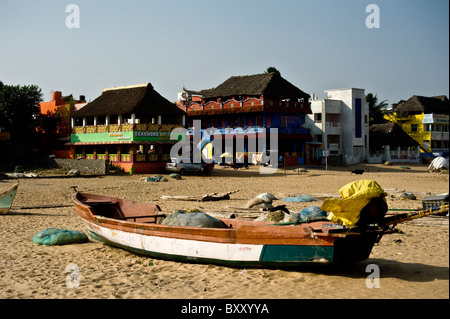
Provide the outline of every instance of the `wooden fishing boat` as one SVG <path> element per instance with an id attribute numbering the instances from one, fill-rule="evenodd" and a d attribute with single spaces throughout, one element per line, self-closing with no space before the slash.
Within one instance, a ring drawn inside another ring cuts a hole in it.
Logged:
<path id="1" fill-rule="evenodd" d="M 0 214 L 6 214 L 10 209 L 13 203 L 19 184 L 18 182 L 10 187 L 5 191 L 0 193 Z"/>
<path id="2" fill-rule="evenodd" d="M 228 228 L 214 228 L 161 225 L 162 220 L 166 217 L 158 205 L 146 204 L 123 199 L 77 192 L 73 196 L 75 210 L 84 221 L 91 237 L 110 245 L 119 247 L 132 252 L 166 260 L 244 267 L 281 267 L 320 263 L 343 263 L 360 261 L 368 258 L 374 245 L 383 234 L 390 231 L 388 225 L 361 230 L 349 229 L 326 220 L 319 220 L 297 225 L 280 225 L 253 221 L 221 218 Z M 400 220 L 397 215 L 393 223 L 398 223 Z"/>

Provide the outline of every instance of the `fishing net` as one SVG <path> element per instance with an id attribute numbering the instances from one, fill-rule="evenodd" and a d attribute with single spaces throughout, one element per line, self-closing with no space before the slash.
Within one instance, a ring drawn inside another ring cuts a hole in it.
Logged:
<path id="1" fill-rule="evenodd" d="M 53 228 L 49 228 L 40 232 L 33 237 L 33 242 L 38 244 L 45 245 L 62 245 L 76 243 L 84 243 L 89 241 L 89 240 L 86 234 L 82 232 L 71 230 Z"/>
<path id="2" fill-rule="evenodd" d="M 162 223 L 163 225 L 180 226 L 200 227 L 213 228 L 229 228 L 226 224 L 220 220 L 201 212 L 197 212 L 185 213 L 178 212 L 170 215 L 164 219 Z"/>

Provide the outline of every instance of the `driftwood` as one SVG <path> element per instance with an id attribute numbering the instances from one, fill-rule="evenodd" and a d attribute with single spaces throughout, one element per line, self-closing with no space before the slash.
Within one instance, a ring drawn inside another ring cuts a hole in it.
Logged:
<path id="1" fill-rule="evenodd" d="M 161 196 L 161 199 L 168 200 L 172 199 L 173 200 L 194 201 L 204 202 L 207 201 L 213 201 L 226 200 L 230 199 L 230 195 L 239 191 L 239 190 L 229 192 L 225 193 L 215 193 L 202 195 L 194 196 L 173 196 L 165 195 Z"/>

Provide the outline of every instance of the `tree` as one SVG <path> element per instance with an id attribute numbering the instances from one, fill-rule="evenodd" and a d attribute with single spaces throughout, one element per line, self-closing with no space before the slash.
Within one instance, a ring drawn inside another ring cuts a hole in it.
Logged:
<path id="1" fill-rule="evenodd" d="M 280 77 L 281 75 L 281 74 L 279 70 L 278 70 L 274 67 L 268 67 L 265 72 L 266 73 L 275 73 L 279 75 Z"/>
<path id="2" fill-rule="evenodd" d="M 388 113 L 387 107 L 388 105 L 387 100 L 384 100 L 378 103 L 378 99 L 376 93 L 374 96 L 372 93 L 368 93 L 365 97 L 365 101 L 369 104 L 369 124 L 381 124 L 387 122 L 384 118 L 384 115 Z"/>
<path id="3" fill-rule="evenodd" d="M 36 85 L 20 86 L 6 85 L 0 82 L 0 126 L 11 133 L 11 140 L 25 141 L 29 138 L 30 134 L 33 134 L 38 124 L 38 117 L 40 112 L 39 103 L 43 101 L 43 95 L 40 88 Z"/>
<path id="4" fill-rule="evenodd" d="M 69 136 L 71 133 L 71 116 L 73 113 L 75 109 L 75 102 L 72 96 L 70 96 L 70 98 L 69 102 L 58 107 L 56 111 L 56 115 L 59 120 L 58 131 L 59 134 L 63 136 Z"/>

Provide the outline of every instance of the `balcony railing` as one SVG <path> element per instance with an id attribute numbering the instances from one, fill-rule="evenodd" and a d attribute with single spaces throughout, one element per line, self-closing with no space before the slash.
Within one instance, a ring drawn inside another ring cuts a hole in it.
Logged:
<path id="1" fill-rule="evenodd" d="M 449 132 L 432 131 L 431 134 L 431 139 L 434 140 L 449 140 Z"/>
<path id="2" fill-rule="evenodd" d="M 161 132 L 170 132 L 176 128 L 183 127 L 182 125 L 172 124 L 112 124 L 107 125 L 101 125 L 79 126 L 74 126 L 72 130 L 72 134 L 97 133 L 117 132 L 138 131 Z"/>

